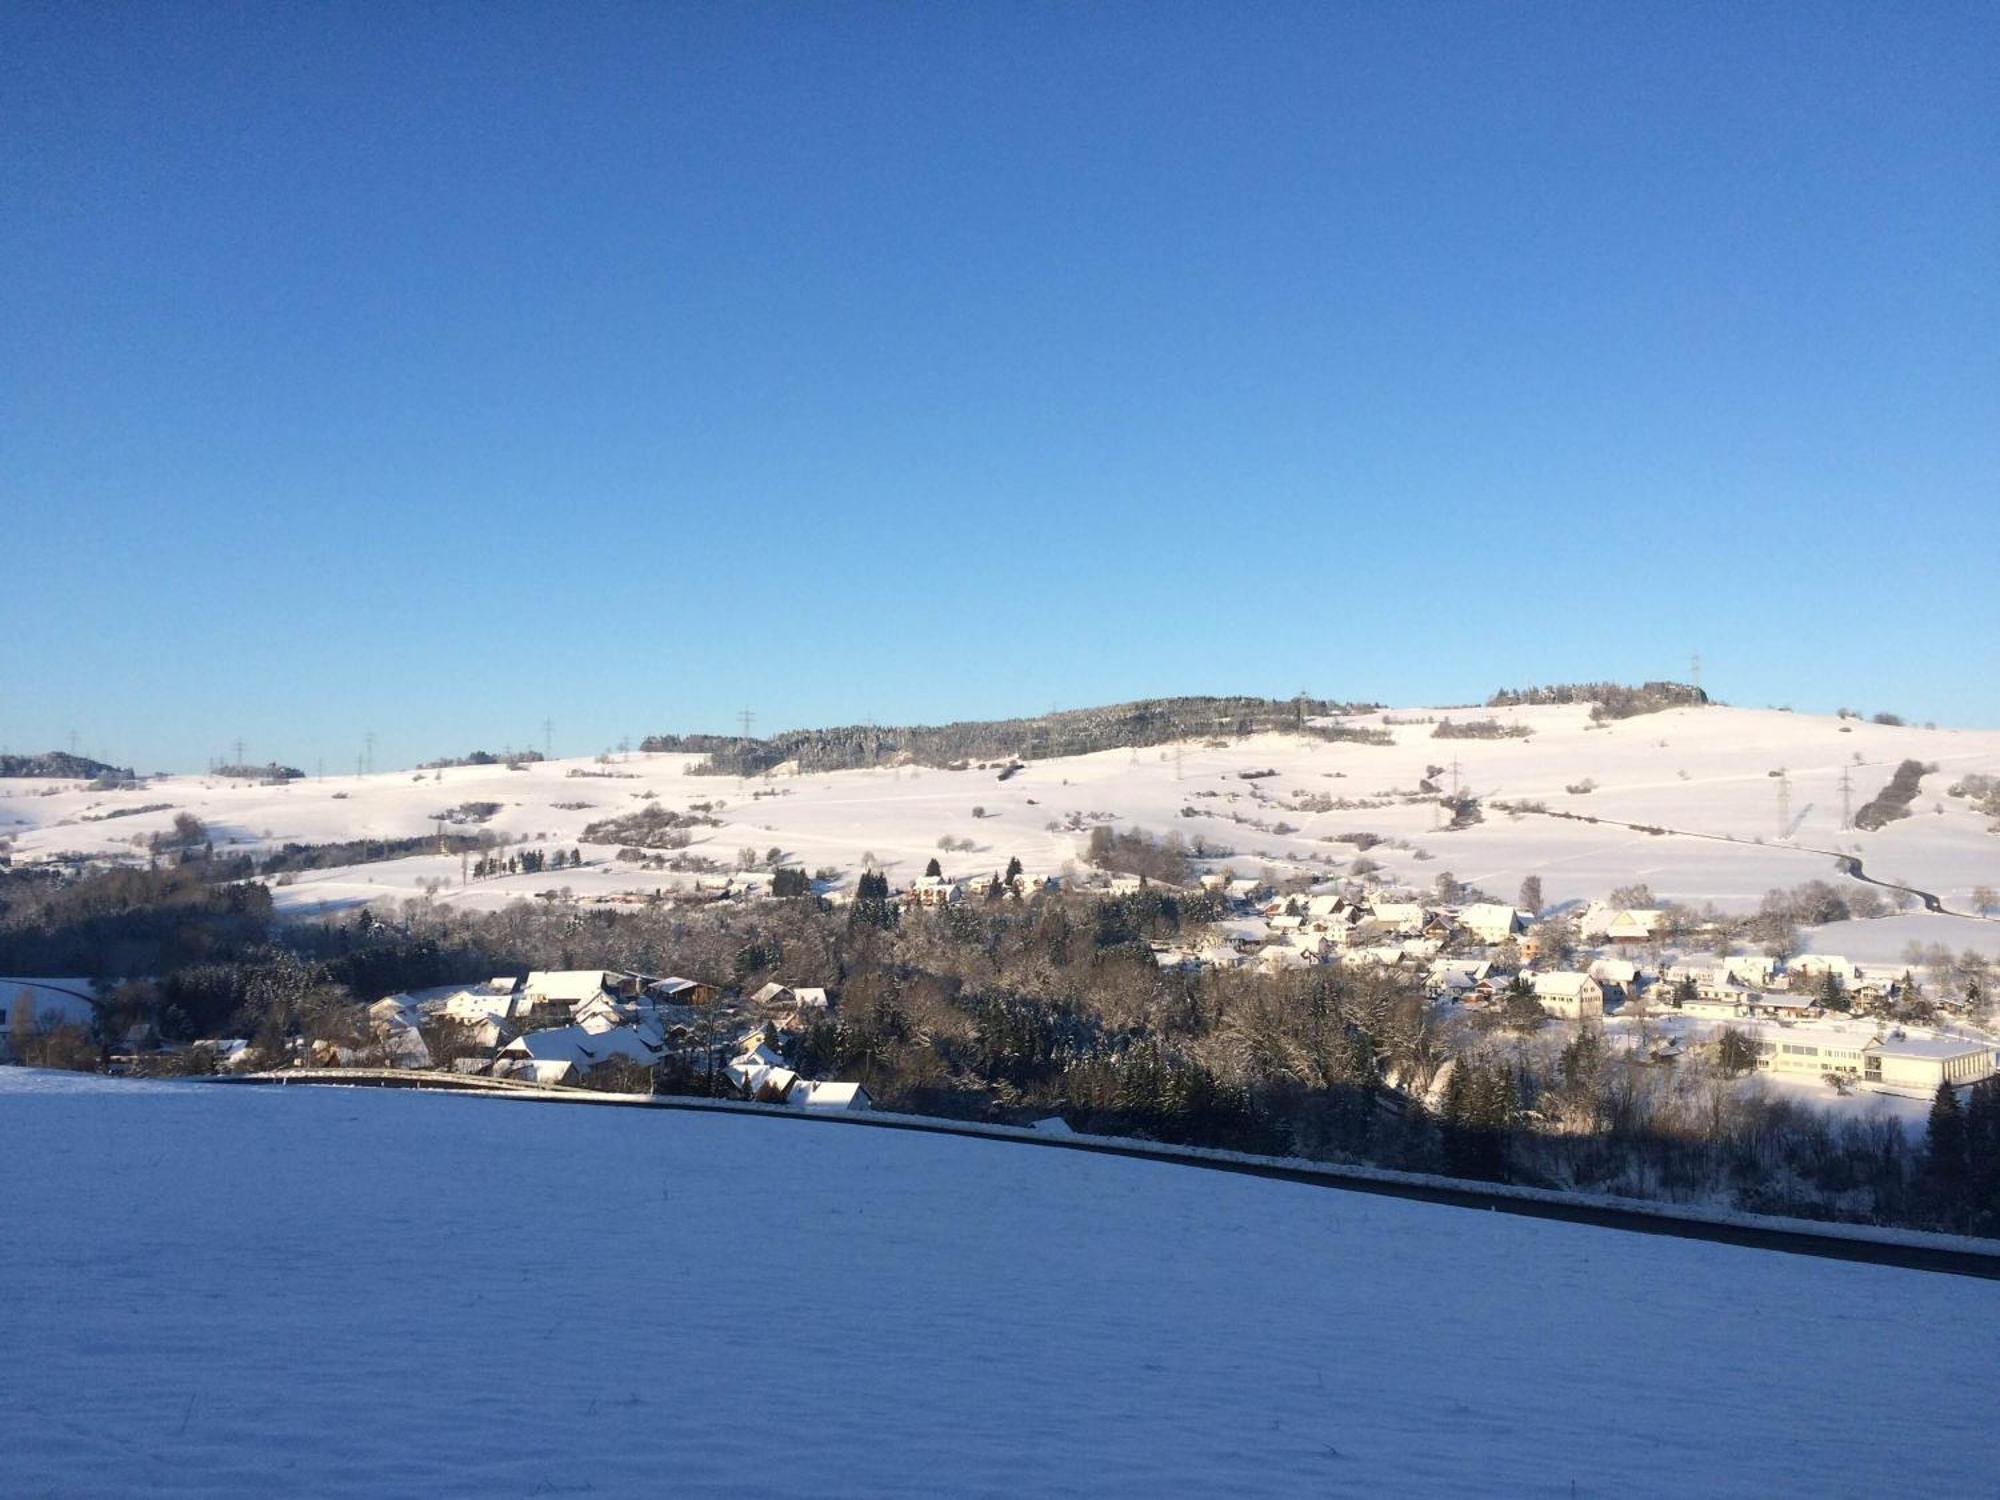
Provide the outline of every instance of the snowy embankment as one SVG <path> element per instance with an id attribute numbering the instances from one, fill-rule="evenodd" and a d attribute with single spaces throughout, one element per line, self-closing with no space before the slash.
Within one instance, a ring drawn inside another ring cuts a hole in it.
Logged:
<path id="1" fill-rule="evenodd" d="M 441 1095 L 50 1080 L 0 1073 L 0 1126 L 9 1142 L 0 1260 L 19 1357 L 0 1365 L 0 1465 L 13 1492 L 775 1493 L 900 1495 L 1049 1493 L 1852 1494 L 1981 1488 L 1998 1460 L 1986 1283 L 1573 1226 L 975 1140 L 675 1112 L 540 1108 Z"/>
<path id="2" fill-rule="evenodd" d="M 1842 879 L 1832 853 L 1857 856 L 1871 876 L 1916 885 L 1964 913 L 1976 887 L 2000 884 L 2000 835 L 1949 786 L 1968 773 L 2000 775 L 2000 732 L 1886 726 L 1756 709 L 1679 709 L 1595 726 L 1578 706 L 1398 711 L 1348 721 L 1395 742 L 1371 744 L 1278 734 L 1032 761 L 1002 782 L 993 767 L 953 771 L 912 766 L 743 780 L 688 774 L 695 757 L 663 754 L 343 777 L 264 786 L 205 776 L 166 777 L 126 792 L 95 792 L 77 783 L 0 783 L 0 835 L 12 835 L 19 861 L 67 851 L 128 854 L 183 812 L 201 818 L 220 850 L 264 851 L 281 844 L 487 831 L 514 847 L 583 851 L 585 867 L 461 883 L 461 859 L 434 855 L 305 872 L 275 892 L 282 909 L 310 913 L 405 897 L 434 882 L 443 901 L 488 908 L 566 887 L 585 900 L 684 889 L 695 877 L 617 860 L 615 844 L 582 844 L 585 826 L 652 807 L 685 813 L 701 805 L 687 852 L 732 869 L 745 848 L 853 881 L 865 854 L 903 886 L 936 855 L 954 877 L 984 877 L 1018 856 L 1029 875 L 1054 874 L 1079 857 L 1099 821 L 1202 840 L 1242 871 L 1333 874 L 1358 854 L 1339 834 L 1371 834 L 1389 841 L 1366 851 L 1390 876 L 1426 887 L 1444 870 L 1509 900 L 1526 874 L 1538 874 L 1550 904 L 1594 898 L 1641 880 L 1663 898 L 1749 910 L 1770 887 Z M 1907 817 L 1873 833 L 1844 827 L 1845 813 L 1876 794 L 1903 757 L 1935 763 Z M 1440 828 L 1437 800 L 1416 793 L 1435 771 L 1434 784 L 1485 799 L 1484 821 L 1456 831 Z M 1493 719 L 1531 732 L 1523 739 L 1436 739 L 1437 720 Z M 2000 923 L 1956 918 L 1942 942 L 2000 953 Z M 1503 813 L 1496 802 L 1539 804 L 1570 817 Z M 471 807 L 484 821 L 439 823 Z"/>

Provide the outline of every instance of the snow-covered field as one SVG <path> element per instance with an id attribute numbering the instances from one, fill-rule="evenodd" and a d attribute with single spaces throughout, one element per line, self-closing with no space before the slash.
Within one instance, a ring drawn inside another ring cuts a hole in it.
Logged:
<path id="1" fill-rule="evenodd" d="M 2000 1457 L 1989 1283 L 1381 1199 L 1158 1164 L 871 1130 L 380 1092 L 129 1083 L 1 1069 L 0 1284 L 8 1288 L 10 1357 L 0 1363 L 0 1488 L 11 1494 L 1058 1494 L 1861 1495 L 1987 1492 Z"/>
<path id="2" fill-rule="evenodd" d="M 61 851 L 125 850 L 187 810 L 210 824 L 220 847 L 420 835 L 434 828 L 433 815 L 468 801 L 503 805 L 485 827 L 509 839 L 569 848 L 588 822 L 654 805 L 683 811 L 691 802 L 722 799 L 723 827 L 696 829 L 693 851 L 733 866 L 739 849 L 780 847 L 788 861 L 855 874 L 871 852 L 899 884 L 918 874 L 944 837 L 971 840 L 973 851 L 941 855 L 949 874 L 986 874 L 1017 855 L 1030 874 L 1056 873 L 1080 856 L 1088 830 L 1049 827 L 1092 814 L 1233 849 L 1239 870 L 1323 868 L 1322 856 L 1348 863 L 1356 850 L 1327 836 L 1361 830 L 1409 842 L 1368 852 L 1397 876 L 1427 887 L 1442 870 L 1510 899 L 1524 874 L 1540 874 L 1550 903 L 1602 896 L 1614 887 L 1644 880 L 1662 897 L 1748 909 L 1771 887 L 1839 876 L 1826 850 L 1859 853 L 1869 874 L 1915 884 L 1967 912 L 1974 886 L 2000 884 L 2000 836 L 1945 787 L 1969 771 L 2000 775 L 2000 732 L 1896 727 L 1765 710 L 1685 708 L 1593 727 L 1584 706 L 1493 710 L 1398 710 L 1351 721 L 1393 732 L 1392 747 L 1266 734 L 1216 749 L 1202 743 L 1038 761 L 1002 782 L 993 770 L 888 769 L 742 780 L 687 775 L 692 756 L 635 754 L 604 765 L 585 760 L 325 779 L 271 788 L 200 776 L 166 777 L 134 792 L 100 793 L 36 782 L 0 783 L 0 835 L 12 834 L 18 860 Z M 459 859 L 423 857 L 304 874 L 277 894 L 288 910 L 325 909 L 416 893 L 420 881 L 447 881 L 445 900 L 491 906 L 563 886 L 583 897 L 670 888 L 689 879 L 616 863 L 612 847 L 585 845 L 586 868 L 459 885 Z M 1484 799 L 1543 801 L 1549 809 L 1677 830 L 1666 836 L 1486 807 L 1485 822 L 1454 832 L 1439 830 L 1436 803 L 1398 800 L 1437 766 L 1446 784 L 1456 781 Z M 1935 763 L 1908 818 L 1875 832 L 1843 830 L 1843 772 L 1856 809 L 1874 795 L 1904 757 Z M 1533 728 L 1526 740 L 1434 739 L 1432 718 L 1492 718 Z M 1947 920 L 1946 943 L 2000 949 L 2000 924 Z M 1323 812 L 1297 810 L 1314 795 L 1371 804 Z M 1789 825 L 1780 830 L 1777 769 L 1787 773 Z M 106 812 L 158 803 L 169 809 L 105 819 Z M 1277 775 L 1246 782 L 1240 773 L 1268 769 Z"/>

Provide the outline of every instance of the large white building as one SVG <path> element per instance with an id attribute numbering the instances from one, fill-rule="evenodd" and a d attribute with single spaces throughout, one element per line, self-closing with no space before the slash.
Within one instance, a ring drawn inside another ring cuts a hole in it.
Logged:
<path id="1" fill-rule="evenodd" d="M 1862 1050 L 1862 1076 L 1869 1082 L 1934 1091 L 1940 1082 L 1964 1085 L 1978 1082 L 1995 1075 L 1995 1050 L 1991 1043 L 1960 1038 L 1921 1040 L 1904 1038 L 1871 1040 Z"/>
<path id="2" fill-rule="evenodd" d="M 1863 1068 L 1865 1047 L 1858 1039 L 1836 1036 L 1816 1036 L 1787 1031 L 1760 1031 L 1756 1043 L 1758 1068 L 1765 1071 L 1822 1078 L 1835 1074 L 1852 1078 L 1859 1077 Z"/>

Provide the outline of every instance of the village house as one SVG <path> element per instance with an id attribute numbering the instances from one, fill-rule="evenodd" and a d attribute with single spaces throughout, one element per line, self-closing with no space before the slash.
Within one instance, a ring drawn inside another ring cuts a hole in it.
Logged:
<path id="1" fill-rule="evenodd" d="M 634 1028 L 619 1026 L 596 1030 L 575 1024 L 523 1033 L 504 1047 L 493 1065 L 496 1075 L 519 1076 L 519 1063 L 569 1064 L 576 1076 L 583 1076 L 620 1058 L 647 1068 L 658 1062 L 663 1050 Z"/>
<path id="2" fill-rule="evenodd" d="M 1416 936 L 1422 933 L 1429 915 L 1419 903 L 1376 901 L 1368 906 L 1368 915 L 1372 920 L 1383 925 L 1395 936 Z"/>
<path id="3" fill-rule="evenodd" d="M 1522 930 L 1523 923 L 1520 913 L 1513 907 L 1499 903 L 1475 903 L 1462 907 L 1457 914 L 1457 923 L 1477 940 L 1490 946 L 1502 943 Z"/>
<path id="4" fill-rule="evenodd" d="M 1604 923 L 1603 940 L 1615 945 L 1639 945 L 1651 942 L 1660 937 L 1664 924 L 1664 912 L 1653 909 L 1630 909 L 1613 912 Z"/>
<path id="5" fill-rule="evenodd" d="M 941 875 L 924 874 L 914 879 L 903 897 L 907 904 L 920 907 L 944 907 L 962 900 L 963 892 L 959 883 Z"/>
<path id="6" fill-rule="evenodd" d="M 858 1082 L 810 1082 L 803 1104 L 807 1110 L 830 1112 L 858 1112 L 872 1110 L 873 1102 L 865 1088 Z"/>
<path id="7" fill-rule="evenodd" d="M 1546 1010 L 1559 1017 L 1574 1020 L 1601 1020 L 1604 1014 L 1604 994 L 1601 986 L 1586 973 L 1573 971 L 1556 971 L 1529 975 L 1534 995 Z"/>
<path id="8" fill-rule="evenodd" d="M 1426 993 L 1433 999 L 1444 998 L 1461 999 L 1476 990 L 1481 982 L 1488 979 L 1492 971 L 1492 964 L 1488 960 L 1456 959 L 1438 959 L 1431 963 L 1425 981 Z"/>
<path id="9" fill-rule="evenodd" d="M 645 994 L 658 1006 L 699 1007 L 711 1005 L 719 999 L 722 990 L 716 985 L 679 976 L 669 976 L 646 985 Z"/>
<path id="10" fill-rule="evenodd" d="M 580 1006 L 600 996 L 626 1002 L 638 1000 L 646 983 L 640 976 L 605 970 L 530 972 L 521 987 L 522 1003 L 515 1012 L 543 1019 L 570 1015 Z"/>

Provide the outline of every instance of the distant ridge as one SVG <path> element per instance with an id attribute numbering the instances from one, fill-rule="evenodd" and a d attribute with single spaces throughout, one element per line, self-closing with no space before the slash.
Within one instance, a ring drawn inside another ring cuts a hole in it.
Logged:
<path id="1" fill-rule="evenodd" d="M 644 751 L 703 754 L 709 758 L 693 769 L 714 774 L 753 775 L 789 761 L 810 772 L 852 769 L 899 762 L 943 766 L 969 760 L 1027 760 L 1149 746 L 1205 736 L 1237 736 L 1273 730 L 1334 736 L 1308 722 L 1315 718 L 1373 711 L 1381 705 L 1301 697 L 1286 699 L 1243 696 L 1196 696 L 1138 700 L 1109 706 L 1057 711 L 1038 716 L 926 726 L 857 725 L 788 731 L 766 738 L 705 735 L 650 735 L 640 743 Z"/>

